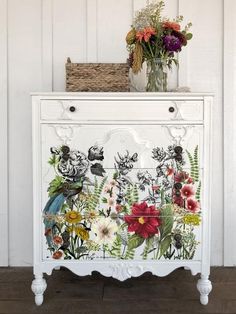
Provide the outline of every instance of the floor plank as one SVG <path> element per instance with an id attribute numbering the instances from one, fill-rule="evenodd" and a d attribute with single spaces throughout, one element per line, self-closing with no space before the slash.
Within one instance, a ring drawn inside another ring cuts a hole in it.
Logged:
<path id="1" fill-rule="evenodd" d="M 48 286 L 45 292 L 45 299 L 43 305 L 39 307 L 35 306 L 33 293 L 30 288 L 33 277 L 32 272 L 32 268 L 0 268 L 0 314 L 28 314 L 32 313 L 61 314 L 94 313 L 123 314 L 166 313 L 171 314 L 175 313 L 188 314 L 204 313 L 215 314 L 236 314 L 236 268 L 230 268 L 216 267 L 211 269 L 211 278 L 213 285 L 213 290 L 209 297 L 209 304 L 203 307 L 199 302 L 199 294 L 196 288 L 196 284 L 198 276 L 193 277 L 190 272 L 180 269 L 175 271 L 169 275 L 161 278 L 156 277 L 149 273 L 146 273 L 139 277 L 129 279 L 124 282 L 120 282 L 112 278 L 107 278 L 94 271 L 92 276 L 79 277 L 72 273 L 68 270 L 63 268 L 59 271 L 54 271 L 52 276 L 45 275 Z"/>

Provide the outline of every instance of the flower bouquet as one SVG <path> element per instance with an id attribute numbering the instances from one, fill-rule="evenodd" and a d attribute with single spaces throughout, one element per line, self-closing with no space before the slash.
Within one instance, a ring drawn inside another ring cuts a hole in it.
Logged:
<path id="1" fill-rule="evenodd" d="M 187 41 L 191 39 L 193 35 L 189 32 L 189 28 L 193 25 L 189 22 L 182 30 L 180 24 L 183 20 L 183 16 L 179 16 L 172 20 L 160 16 L 165 6 L 164 1 L 155 1 L 136 13 L 131 30 L 127 34 L 126 39 L 128 51 L 130 52 L 129 63 L 133 73 L 137 73 L 141 70 L 143 62 L 147 61 L 147 82 L 146 91 L 151 92 L 158 92 L 167 91 L 167 71 L 171 69 L 173 63 L 178 66 L 178 60 L 176 54 L 181 51 L 182 47 L 187 45 Z"/>

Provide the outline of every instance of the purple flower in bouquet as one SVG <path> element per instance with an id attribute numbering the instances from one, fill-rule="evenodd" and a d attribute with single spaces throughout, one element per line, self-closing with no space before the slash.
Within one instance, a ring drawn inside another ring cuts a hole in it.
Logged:
<path id="1" fill-rule="evenodd" d="M 181 43 L 180 39 L 172 35 L 166 35 L 163 40 L 165 48 L 170 52 L 174 52 L 181 51 Z"/>

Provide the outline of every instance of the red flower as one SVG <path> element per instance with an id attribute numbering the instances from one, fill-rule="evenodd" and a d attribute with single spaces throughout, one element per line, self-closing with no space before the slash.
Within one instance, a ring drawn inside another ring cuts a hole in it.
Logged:
<path id="1" fill-rule="evenodd" d="M 192 212 L 196 212 L 199 211 L 200 207 L 200 206 L 199 202 L 191 198 L 187 199 L 187 209 Z"/>
<path id="2" fill-rule="evenodd" d="M 189 175 L 187 172 L 182 171 L 182 172 L 177 173 L 174 178 L 175 182 L 182 182 L 188 179 Z"/>
<path id="3" fill-rule="evenodd" d="M 140 42 L 143 40 L 146 42 L 148 42 L 151 36 L 156 34 L 156 30 L 155 29 L 151 27 L 146 27 L 148 28 L 144 28 L 143 31 L 141 31 L 137 32 L 136 37 Z"/>
<path id="4" fill-rule="evenodd" d="M 159 218 L 160 214 L 159 210 L 156 210 L 155 206 L 150 206 L 145 202 L 138 204 L 137 203 L 133 204 L 132 209 L 132 215 L 127 215 L 123 218 L 128 225 L 128 231 L 130 232 L 134 232 L 145 239 L 151 237 L 159 232 L 157 227 L 161 225 L 160 216 Z"/>
<path id="5" fill-rule="evenodd" d="M 174 194 L 173 199 L 174 204 L 178 205 L 180 207 L 184 207 L 184 199 L 180 196 L 175 196 Z"/>
<path id="6" fill-rule="evenodd" d="M 181 196 L 185 198 L 189 198 L 193 196 L 195 194 L 194 189 L 192 185 L 184 185 L 181 190 Z"/>

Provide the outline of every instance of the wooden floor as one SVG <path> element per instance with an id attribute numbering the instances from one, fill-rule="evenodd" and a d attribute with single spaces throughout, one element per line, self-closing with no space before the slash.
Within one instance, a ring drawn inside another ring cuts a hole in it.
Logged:
<path id="1" fill-rule="evenodd" d="M 197 276 L 193 277 L 190 272 L 180 269 L 163 278 L 159 278 L 147 273 L 140 277 L 130 279 L 122 283 L 111 278 L 106 278 L 97 273 L 86 277 L 78 277 L 65 269 L 53 272 L 52 276 L 46 276 L 48 287 L 45 293 L 45 297 L 43 305 L 38 308 L 34 303 L 34 298 L 30 288 L 32 277 L 32 268 L 0 268 L 0 314 L 6 313 L 15 314 L 41 313 L 52 314 L 103 313 L 113 314 L 118 313 L 122 314 L 155 313 L 166 314 L 179 313 L 184 314 L 207 313 L 236 313 L 236 268 L 212 268 L 211 273 L 211 278 L 213 285 L 213 290 L 210 295 L 210 300 L 208 305 L 204 306 L 199 303 L 199 295 L 196 288 Z"/>

